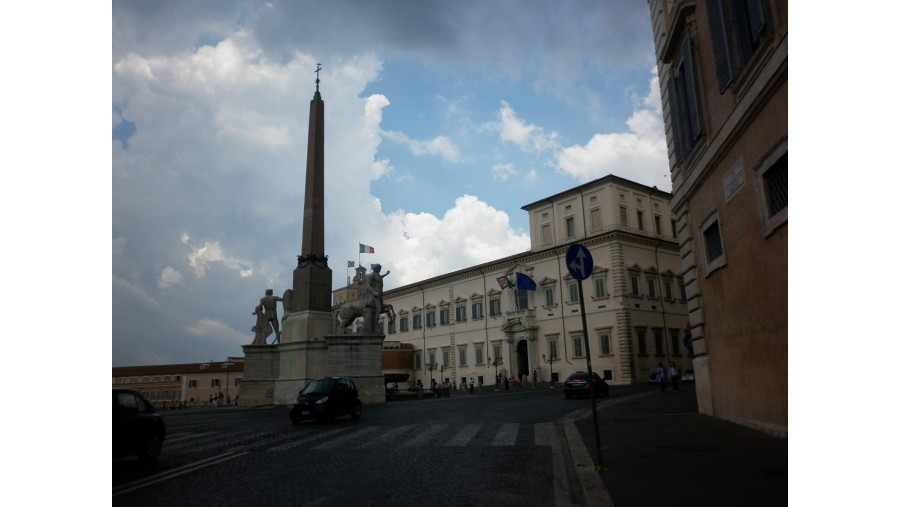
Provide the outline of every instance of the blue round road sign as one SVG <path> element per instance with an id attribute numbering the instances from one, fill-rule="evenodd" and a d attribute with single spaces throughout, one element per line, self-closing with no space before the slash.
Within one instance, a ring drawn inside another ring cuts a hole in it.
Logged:
<path id="1" fill-rule="evenodd" d="M 575 278 L 580 281 L 585 279 L 589 276 L 593 269 L 593 262 L 592 257 L 587 248 L 580 244 L 571 244 L 566 255 L 566 263 L 569 273 Z"/>

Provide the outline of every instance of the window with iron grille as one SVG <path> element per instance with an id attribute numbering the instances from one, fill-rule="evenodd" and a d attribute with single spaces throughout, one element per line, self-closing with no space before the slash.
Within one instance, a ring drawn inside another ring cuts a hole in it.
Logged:
<path id="1" fill-rule="evenodd" d="M 637 328 L 635 329 L 637 340 L 638 354 L 645 355 L 647 354 L 646 333 L 646 328 Z"/>
<path id="2" fill-rule="evenodd" d="M 783 209 L 787 208 L 788 202 L 788 156 L 786 152 L 763 176 L 764 184 L 765 182 L 766 199 L 768 207 L 768 216 L 772 217 Z"/>
<path id="3" fill-rule="evenodd" d="M 718 221 L 716 220 L 708 227 L 703 232 L 706 253 L 706 257 L 707 263 L 711 263 L 723 255 L 723 249 L 719 227 Z"/>

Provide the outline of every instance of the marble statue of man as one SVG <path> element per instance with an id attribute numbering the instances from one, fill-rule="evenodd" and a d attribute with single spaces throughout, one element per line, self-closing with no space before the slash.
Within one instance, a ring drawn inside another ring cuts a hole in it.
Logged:
<path id="1" fill-rule="evenodd" d="M 387 271 L 383 276 L 380 272 L 382 267 L 380 264 L 372 264 L 372 272 L 367 277 L 367 290 L 370 292 L 375 304 L 375 310 L 374 317 L 376 321 L 382 312 L 383 308 L 383 278 L 391 272 Z"/>
<path id="2" fill-rule="evenodd" d="M 273 295 L 273 290 L 268 288 L 265 292 L 265 296 L 260 300 L 260 304 L 265 310 L 265 315 L 269 325 L 272 327 L 276 335 L 275 343 L 280 343 L 280 338 L 279 321 L 277 315 L 277 301 L 283 301 L 283 298 Z"/>

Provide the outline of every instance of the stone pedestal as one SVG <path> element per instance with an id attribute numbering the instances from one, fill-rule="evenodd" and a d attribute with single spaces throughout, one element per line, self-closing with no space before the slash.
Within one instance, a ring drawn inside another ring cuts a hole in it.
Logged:
<path id="1" fill-rule="evenodd" d="M 300 342 L 285 343 L 279 346 L 279 366 L 280 374 L 274 385 L 274 405 L 288 405 L 292 404 L 298 393 L 310 380 L 328 375 L 328 352 L 326 343 L 322 338 Z"/>
<path id="2" fill-rule="evenodd" d="M 241 384 L 239 406 L 272 406 L 274 399 L 274 387 L 279 375 L 279 360 L 278 345 L 243 345 L 244 357 L 244 376 L 241 380 Z"/>
<path id="3" fill-rule="evenodd" d="M 339 376 L 346 376 L 352 378 L 358 389 L 363 404 L 385 403 L 385 392 L 384 375 L 382 369 L 382 353 L 385 334 L 354 334 L 352 335 L 331 335 L 324 337 L 327 344 L 327 353 L 328 375 Z"/>
<path id="4" fill-rule="evenodd" d="M 280 343 L 284 344 L 319 340 L 323 340 L 326 335 L 333 334 L 335 325 L 334 320 L 334 315 L 329 311 L 308 311 L 293 312 L 287 315 L 282 324 L 281 340 Z"/>
<path id="5" fill-rule="evenodd" d="M 300 390 L 312 379 L 326 375 L 327 367 L 327 346 L 324 340 L 325 335 L 332 333 L 334 328 L 333 317 L 330 312 L 316 311 L 291 312 L 284 320 L 278 352 L 279 375 L 274 385 L 273 404 L 278 405 L 290 405 Z"/>

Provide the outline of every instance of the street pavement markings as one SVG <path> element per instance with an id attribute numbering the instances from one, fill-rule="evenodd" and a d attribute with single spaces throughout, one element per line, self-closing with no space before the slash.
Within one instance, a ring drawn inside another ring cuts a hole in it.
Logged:
<path id="1" fill-rule="evenodd" d="M 312 448 L 314 450 L 330 449 L 331 448 L 337 447 L 347 441 L 363 436 L 375 431 L 380 428 L 376 426 L 374 427 L 368 427 L 344 436 L 333 439 Z"/>
<path id="2" fill-rule="evenodd" d="M 288 450 L 303 445 L 312 441 L 318 441 L 340 433 L 344 433 L 349 430 L 346 428 L 340 428 L 311 435 L 305 438 L 294 440 L 290 442 L 272 447 L 267 450 L 272 451 L 279 451 Z M 291 435 L 289 436 L 293 437 L 296 435 Z"/>
<path id="3" fill-rule="evenodd" d="M 394 443 L 399 440 L 403 434 L 408 432 L 415 428 L 415 425 L 405 425 L 399 427 L 393 428 L 383 432 L 377 437 L 359 446 L 361 448 L 369 448 Z"/>
<path id="4" fill-rule="evenodd" d="M 479 424 L 467 424 L 445 445 L 450 446 L 463 446 L 467 445 L 480 429 L 483 425 Z"/>
<path id="5" fill-rule="evenodd" d="M 175 477 L 193 472 L 202 468 L 221 463 L 249 453 L 247 452 L 239 452 L 237 453 L 227 453 L 186 465 L 158 474 L 153 475 L 145 478 L 118 486 L 113 488 L 113 497 L 127 493 L 164 481 L 169 480 Z"/>
<path id="6" fill-rule="evenodd" d="M 491 444 L 493 446 L 509 446 L 514 445 L 519 427 L 519 423 L 503 423 L 500 429 L 495 436 Z"/>
<path id="7" fill-rule="evenodd" d="M 176 443 L 181 443 L 188 440 L 192 440 L 204 437 L 208 437 L 208 432 L 207 434 L 201 433 L 186 433 L 188 434 L 167 435 L 165 440 L 165 444 L 169 446 Z"/>
<path id="8" fill-rule="evenodd" d="M 420 433 L 416 434 L 416 436 L 401 445 L 404 447 L 424 446 L 435 436 L 444 432 L 449 428 L 449 424 L 436 424 L 429 427 Z"/>

